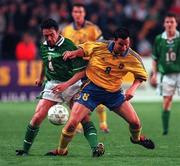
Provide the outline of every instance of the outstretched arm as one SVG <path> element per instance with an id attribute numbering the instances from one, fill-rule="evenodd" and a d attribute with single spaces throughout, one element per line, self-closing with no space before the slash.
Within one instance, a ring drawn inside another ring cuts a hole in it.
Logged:
<path id="1" fill-rule="evenodd" d="M 67 59 L 72 59 L 78 57 L 83 57 L 84 56 L 84 52 L 82 48 L 78 48 L 77 50 L 71 51 L 65 51 L 63 57 L 63 58 L 66 62 Z"/>
<path id="2" fill-rule="evenodd" d="M 53 93 L 58 93 L 62 92 L 70 86 L 77 82 L 78 81 L 85 76 L 85 70 L 81 71 L 77 73 L 71 78 L 67 81 L 59 84 L 52 89 L 53 91 Z"/>
<path id="3" fill-rule="evenodd" d="M 143 80 L 135 79 L 133 83 L 130 87 L 130 88 L 127 89 L 125 93 L 125 100 L 130 100 L 134 95 L 137 88 L 141 85 L 142 81 Z"/>

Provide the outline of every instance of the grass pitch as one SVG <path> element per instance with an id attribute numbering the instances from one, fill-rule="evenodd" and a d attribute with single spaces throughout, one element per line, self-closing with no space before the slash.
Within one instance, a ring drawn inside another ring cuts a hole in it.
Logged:
<path id="1" fill-rule="evenodd" d="M 141 120 L 143 128 L 143 133 L 154 141 L 156 145 L 155 150 L 148 150 L 138 145 L 132 144 L 129 139 L 129 133 L 127 123 L 122 118 L 118 118 L 113 112 L 108 112 L 108 122 L 110 130 L 109 134 L 100 133 L 98 126 L 98 119 L 95 112 L 92 114 L 92 118 L 95 123 L 98 130 L 98 140 L 104 143 L 106 151 L 104 156 L 99 158 L 92 158 L 91 155 L 89 146 L 82 134 L 77 134 L 74 138 L 69 147 L 69 154 L 65 157 L 51 157 L 43 156 L 46 152 L 57 147 L 59 138 L 59 134 L 63 126 L 54 126 L 46 119 L 42 125 L 39 134 L 35 140 L 30 152 L 30 155 L 25 157 L 17 157 L 15 154 L 15 150 L 21 148 L 26 127 L 33 114 L 36 103 L 0 103 L 0 118 L 1 116 L 0 125 L 0 166 L 51 166 L 59 165 L 64 166 L 77 166 L 81 165 L 86 166 L 90 166 L 94 165 L 101 166 L 119 166 L 117 165 L 126 166 L 173 166 L 180 165 L 180 128 L 179 130 L 180 122 L 180 110 L 179 103 L 174 103 L 172 109 L 170 123 L 170 133 L 166 136 L 162 136 L 161 123 L 161 104 L 156 102 L 156 103 L 150 102 L 152 103 L 133 103 L 134 106 Z"/>

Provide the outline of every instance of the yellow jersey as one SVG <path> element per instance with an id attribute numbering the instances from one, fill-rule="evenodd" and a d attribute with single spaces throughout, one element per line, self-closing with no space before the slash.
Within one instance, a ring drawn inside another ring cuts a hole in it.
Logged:
<path id="1" fill-rule="evenodd" d="M 133 74 L 135 79 L 139 79 L 145 81 L 147 78 L 147 73 L 145 69 L 139 54 L 138 54 L 130 48 L 128 49 L 126 54 L 125 56 L 119 55 L 113 55 L 112 50 L 109 48 L 112 46 L 113 42 L 109 43 L 97 42 L 86 42 L 86 43 L 79 45 L 84 51 L 85 52 L 84 57 L 89 59 L 89 61 L 88 65 L 86 69 L 86 74 L 89 79 L 90 80 L 95 84 L 100 87 L 101 87 L 110 92 L 115 92 L 119 90 L 123 81 L 123 77 L 129 72 Z"/>
<path id="2" fill-rule="evenodd" d="M 95 41 L 101 37 L 102 35 L 102 33 L 98 26 L 97 26 L 91 22 L 89 21 L 85 21 L 84 25 L 80 29 L 76 29 L 75 25 L 76 24 L 72 23 L 64 27 L 62 31 L 62 35 L 66 38 L 67 38 L 73 41 L 76 45 L 81 44 L 88 41 Z"/>

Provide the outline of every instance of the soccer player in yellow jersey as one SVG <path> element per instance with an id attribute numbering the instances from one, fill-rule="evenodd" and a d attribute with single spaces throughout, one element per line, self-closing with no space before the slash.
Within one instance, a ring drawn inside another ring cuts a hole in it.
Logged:
<path id="1" fill-rule="evenodd" d="M 140 56 L 129 47 L 130 43 L 130 39 L 128 30 L 124 28 L 119 28 L 115 33 L 115 39 L 111 43 L 93 42 L 87 42 L 81 45 L 79 49 L 75 51 L 67 51 L 64 56 L 64 60 L 71 59 L 77 57 L 89 57 L 89 61 L 88 65 L 86 69 L 86 74 L 88 78 L 87 84 L 86 82 L 76 99 L 76 100 L 72 108 L 71 114 L 69 119 L 62 131 L 60 142 L 60 144 L 57 150 L 52 152 L 51 155 L 62 155 L 67 154 L 68 150 L 68 145 L 72 139 L 74 135 L 76 127 L 81 120 L 88 114 L 93 111 L 96 106 L 102 103 L 119 116 L 120 116 L 129 124 L 130 138 L 131 142 L 142 146 L 148 149 L 154 149 L 155 147 L 153 141 L 147 138 L 141 134 L 141 124 L 139 118 L 129 100 L 133 97 L 136 90 L 142 82 L 147 79 L 147 74 L 144 67 L 142 62 Z M 124 94 L 121 88 L 122 78 L 129 72 L 133 73 L 135 79 L 131 86 L 128 88 Z M 103 153 L 99 153 L 99 157 L 103 155 Z"/>
<path id="2" fill-rule="evenodd" d="M 63 28 L 62 33 L 62 35 L 71 40 L 77 45 L 81 44 L 88 41 L 95 41 L 101 38 L 102 38 L 102 33 L 98 26 L 89 21 L 85 19 L 86 13 L 85 8 L 86 7 L 82 4 L 77 3 L 73 5 L 72 9 L 72 13 L 71 13 L 73 18 L 73 22 Z"/>
<path id="3" fill-rule="evenodd" d="M 75 4 L 74 4 L 72 8 L 72 12 L 73 22 L 63 28 L 62 33 L 63 36 L 71 40 L 77 45 L 81 44 L 88 41 L 94 41 L 102 39 L 102 33 L 98 26 L 89 21 L 85 20 L 86 12 L 85 7 L 83 4 L 77 3 Z M 106 133 L 110 132 L 109 131 L 107 123 L 106 108 L 106 107 L 101 104 L 96 109 L 99 118 L 100 124 L 99 124 L 101 131 L 102 131 Z M 78 125 L 77 131 L 81 131 L 82 126 L 80 125 Z"/>

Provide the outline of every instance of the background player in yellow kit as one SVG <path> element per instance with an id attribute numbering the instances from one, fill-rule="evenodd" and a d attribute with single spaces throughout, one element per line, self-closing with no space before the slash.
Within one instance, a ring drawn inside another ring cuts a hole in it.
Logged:
<path id="1" fill-rule="evenodd" d="M 89 21 L 85 19 L 86 14 L 86 10 L 84 5 L 79 3 L 75 3 L 72 8 L 72 12 L 73 22 L 63 28 L 62 33 L 63 36 L 71 40 L 77 45 L 81 44 L 88 41 L 94 41 L 98 40 L 103 39 L 101 30 L 100 30 L 98 26 Z M 106 109 L 107 109 L 104 105 L 100 104 L 96 109 L 99 118 L 100 124 L 99 124 L 101 131 L 102 131 L 106 133 L 110 132 L 109 131 L 107 123 Z M 81 125 L 78 125 L 77 131 L 81 132 L 82 127 Z"/>

